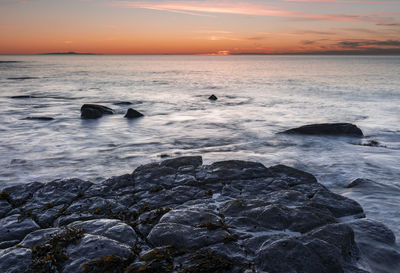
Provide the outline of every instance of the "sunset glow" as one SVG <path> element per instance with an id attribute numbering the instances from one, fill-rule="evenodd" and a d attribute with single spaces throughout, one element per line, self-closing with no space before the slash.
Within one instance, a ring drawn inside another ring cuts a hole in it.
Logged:
<path id="1" fill-rule="evenodd" d="M 291 53 L 339 53 L 346 52 L 380 54 L 400 54 L 400 0 L 289 0 L 254 1 L 161 1 L 73 0 L 42 0 L 32 1 L 3 0 L 0 4 L 0 54 L 33 54 L 55 52 L 83 52 L 105 54 L 249 54 L 259 53 L 266 54 Z"/>

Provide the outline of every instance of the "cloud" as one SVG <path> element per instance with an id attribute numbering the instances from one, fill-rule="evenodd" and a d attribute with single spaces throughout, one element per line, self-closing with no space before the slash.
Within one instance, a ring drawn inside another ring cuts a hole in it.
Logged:
<path id="1" fill-rule="evenodd" d="M 208 0 L 204 1 L 162 1 L 161 0 L 148 2 L 140 1 L 113 1 L 112 4 L 114 6 L 130 8 L 145 9 L 174 12 L 193 15 L 199 15 L 203 16 L 207 14 L 225 14 L 248 15 L 286 17 L 290 17 L 302 19 L 315 20 L 344 21 L 356 21 L 360 19 L 360 15 L 338 14 L 329 14 L 307 13 L 279 9 L 258 4 L 259 5 L 246 2 L 230 2 L 224 1 L 220 2 Z"/>
<path id="2" fill-rule="evenodd" d="M 379 4 L 386 3 L 395 3 L 395 1 L 391 1 L 383 0 L 382 1 L 376 0 L 284 0 L 287 2 L 311 2 L 330 3 L 375 3 Z"/>
<path id="3" fill-rule="evenodd" d="M 196 37 L 193 39 L 198 39 L 214 41 L 252 41 L 256 41 L 265 39 L 265 37 L 244 37 L 226 36 L 208 36 L 206 37 Z"/>
<path id="4" fill-rule="evenodd" d="M 400 23 L 379 23 L 376 25 L 381 26 L 400 26 Z"/>
<path id="5" fill-rule="evenodd" d="M 341 48 L 352 49 L 358 49 L 372 47 L 396 48 L 400 48 L 400 40 L 347 40 L 345 41 L 341 41 L 336 44 L 337 46 Z"/>

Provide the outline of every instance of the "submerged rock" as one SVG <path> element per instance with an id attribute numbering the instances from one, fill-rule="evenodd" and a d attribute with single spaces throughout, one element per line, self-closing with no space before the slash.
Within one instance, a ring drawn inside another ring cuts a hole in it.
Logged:
<path id="1" fill-rule="evenodd" d="M 287 134 L 294 134 L 315 135 L 328 135 L 345 136 L 358 137 L 362 137 L 363 135 L 362 131 L 355 125 L 348 123 L 325 123 L 321 124 L 315 124 L 307 125 L 296 128 L 291 129 L 281 132 Z"/>
<path id="2" fill-rule="evenodd" d="M 131 108 L 130 107 L 127 111 L 127 112 L 124 117 L 127 118 L 132 119 L 130 118 L 134 118 L 143 117 L 144 115 L 136 110 L 135 110 Z"/>
<path id="3" fill-rule="evenodd" d="M 41 116 L 30 116 L 23 119 L 28 120 L 35 120 L 46 121 L 50 121 L 55 119 L 51 117 Z"/>
<path id="4" fill-rule="evenodd" d="M 97 184 L 77 179 L 57 180 L 46 184 L 36 183 L 13 186 L 2 191 L 0 195 L 0 249 L 0 272 L 244 272 L 269 272 L 273 273 L 304 272 L 326 273 L 349 272 L 395 273 L 400 265 L 400 254 L 396 248 L 394 234 L 382 224 L 365 218 L 362 208 L 357 202 L 331 192 L 317 181 L 313 175 L 284 165 L 268 167 L 256 162 L 230 160 L 204 165 L 201 156 L 186 156 L 140 166 L 133 173 L 111 178 Z"/>
<path id="5" fill-rule="evenodd" d="M 127 101 L 118 101 L 120 102 L 115 102 L 112 104 L 117 105 L 123 105 L 121 106 L 127 105 L 131 105 L 134 103 Z"/>
<path id="6" fill-rule="evenodd" d="M 110 114 L 108 115 L 114 114 L 114 111 L 112 109 L 105 106 L 93 104 L 84 104 L 81 108 L 81 118 L 86 119 L 96 119 L 101 117 L 105 114 Z"/>
<path id="7" fill-rule="evenodd" d="M 218 98 L 213 94 L 207 99 L 212 100 L 217 100 Z"/>
<path id="8" fill-rule="evenodd" d="M 11 96 L 12 99 L 25 99 L 36 98 L 36 96 L 30 95 L 18 95 L 16 96 Z"/>

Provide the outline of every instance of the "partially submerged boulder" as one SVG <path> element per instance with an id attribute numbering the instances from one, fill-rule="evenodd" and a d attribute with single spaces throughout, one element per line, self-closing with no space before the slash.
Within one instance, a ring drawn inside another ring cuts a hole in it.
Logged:
<path id="1" fill-rule="evenodd" d="M 143 117 L 144 115 L 136 110 L 135 110 L 131 108 L 130 107 L 127 111 L 127 112 L 124 117 L 129 119 Z"/>
<path id="2" fill-rule="evenodd" d="M 215 101 L 215 100 L 219 99 L 213 94 L 207 99 Z"/>
<path id="3" fill-rule="evenodd" d="M 185 156 L 139 166 L 133 173 L 111 178 L 97 184 L 77 179 L 57 180 L 46 184 L 36 183 L 13 186 L 2 191 L 0 195 L 1 222 L 0 251 L 0 271 L 5 272 L 240 272 L 271 272 L 276 273 L 299 272 L 333 273 L 340 272 L 394 272 L 400 265 L 400 254 L 396 248 L 394 234 L 382 224 L 366 219 L 361 206 L 355 201 L 333 193 L 319 183 L 313 175 L 284 165 L 266 167 L 261 163 L 236 160 L 230 160 L 204 165 L 201 156 Z"/>
<path id="4" fill-rule="evenodd" d="M 314 135 L 326 135 L 339 136 L 362 137 L 363 133 L 356 125 L 348 123 L 323 123 L 321 124 L 317 124 L 305 125 L 300 127 L 287 130 L 281 133 L 288 134 L 293 134 Z"/>
<path id="5" fill-rule="evenodd" d="M 81 118 L 86 119 L 96 119 L 101 117 L 105 114 L 111 115 L 115 113 L 114 112 L 111 108 L 105 106 L 94 104 L 84 104 L 81 108 Z"/>

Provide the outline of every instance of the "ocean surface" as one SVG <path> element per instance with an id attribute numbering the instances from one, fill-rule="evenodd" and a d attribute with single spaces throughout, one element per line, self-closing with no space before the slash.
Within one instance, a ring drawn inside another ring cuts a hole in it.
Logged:
<path id="1" fill-rule="evenodd" d="M 95 182 L 113 176 L 132 172 L 139 165 L 159 160 L 165 156 L 202 155 L 205 163 L 221 160 L 234 159 L 259 161 L 265 165 L 284 164 L 310 172 L 331 190 L 357 200 L 364 208 L 368 217 L 382 221 L 400 236 L 400 57 L 358 56 L 83 56 L 0 56 L 0 189 L 15 184 L 36 181 L 47 182 L 58 178 L 75 177 Z M 276 135 L 280 131 L 301 125 L 320 122 L 350 122 L 360 127 L 367 136 L 363 139 Z M 80 108 L 83 103 L 97 103 L 113 108 L 117 114 L 96 120 L 81 120 Z M 367 178 L 380 183 L 370 187 L 346 189 L 346 185 L 355 178 Z M 127 120 L 122 117 L 130 106 L 146 116 L 135 120 Z M 30 116 L 43 116 L 55 118 L 50 121 L 26 120 Z M 381 144 L 377 147 L 359 145 L 373 140 Z M 218 97 L 217 101 L 207 100 L 212 93 Z M 11 98 L 14 96 L 32 96 L 29 98 Z M 130 101 L 131 105 L 119 104 Z"/>

